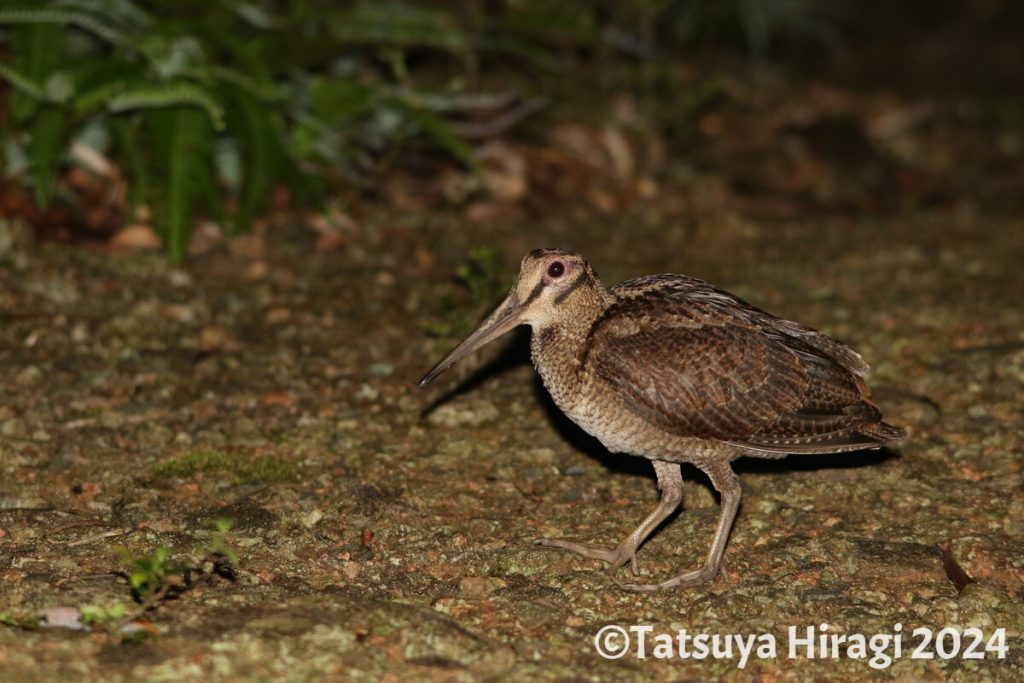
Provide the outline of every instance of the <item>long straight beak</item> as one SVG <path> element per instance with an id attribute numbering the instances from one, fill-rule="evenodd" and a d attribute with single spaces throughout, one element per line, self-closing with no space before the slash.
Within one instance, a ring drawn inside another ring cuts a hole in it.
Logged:
<path id="1" fill-rule="evenodd" d="M 419 382 L 419 386 L 424 386 L 447 369 L 479 348 L 521 324 L 521 316 L 522 308 L 513 290 L 499 307 L 484 320 L 476 330 L 437 363 Z"/>

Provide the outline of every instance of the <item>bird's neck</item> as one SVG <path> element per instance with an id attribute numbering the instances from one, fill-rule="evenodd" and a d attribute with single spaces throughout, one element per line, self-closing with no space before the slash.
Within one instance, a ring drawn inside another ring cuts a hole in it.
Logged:
<path id="1" fill-rule="evenodd" d="M 581 369 L 593 325 L 603 314 L 605 307 L 603 297 L 586 305 L 580 305 L 573 313 L 558 322 L 534 328 L 531 335 L 531 358 L 547 389 L 559 407 L 565 410 L 570 409 L 579 398 L 584 376 Z"/>

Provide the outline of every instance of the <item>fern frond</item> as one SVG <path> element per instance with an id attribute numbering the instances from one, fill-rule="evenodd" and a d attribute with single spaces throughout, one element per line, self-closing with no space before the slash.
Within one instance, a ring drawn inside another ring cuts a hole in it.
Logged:
<path id="1" fill-rule="evenodd" d="M 287 155 L 283 158 L 282 169 L 282 178 L 294 194 L 299 203 L 315 208 L 322 207 L 328 194 L 327 186 L 323 174 L 310 172 L 305 169 L 293 158 Z"/>
<path id="2" fill-rule="evenodd" d="M 427 109 L 415 106 L 401 99 L 397 101 L 410 118 L 418 125 L 420 129 L 440 147 L 461 163 L 475 175 L 479 175 L 483 172 L 480 163 L 472 149 L 454 133 L 443 119 Z"/>
<path id="3" fill-rule="evenodd" d="M 164 84 L 130 87 L 110 98 L 107 102 L 107 109 L 113 113 L 144 109 L 159 109 L 184 106 L 196 108 L 205 113 L 214 129 L 219 131 L 224 129 L 224 109 L 216 99 L 206 90 L 190 83 L 174 82 Z"/>
<path id="4" fill-rule="evenodd" d="M 253 97 L 262 102 L 270 104 L 283 103 L 286 99 L 279 89 L 271 83 L 263 83 L 238 70 L 218 65 L 212 65 L 211 70 L 214 77 L 222 82 L 231 84 L 245 91 Z"/>
<path id="5" fill-rule="evenodd" d="M 402 47 L 431 47 L 461 54 L 469 49 L 469 41 L 466 35 L 458 26 L 451 14 L 443 10 L 425 8 L 402 3 L 363 3 L 339 15 L 331 23 L 331 34 L 336 40 L 346 43 L 368 44 L 376 46 L 388 45 Z"/>
<path id="6" fill-rule="evenodd" d="M 241 149 L 243 174 L 234 226 L 235 233 L 246 230 L 254 215 L 266 206 L 272 186 L 280 175 L 283 152 L 282 141 L 283 134 L 273 117 L 272 111 L 263 106 L 247 92 L 236 88 L 233 92 L 229 92 L 229 116 L 230 128 L 237 137 Z"/>
<path id="7" fill-rule="evenodd" d="M 18 27 L 12 32 L 11 41 L 14 53 L 13 67 L 18 73 L 31 81 L 46 92 L 46 81 L 56 69 L 61 50 L 61 32 L 59 27 L 43 25 L 27 25 Z M 18 89 L 12 98 L 12 118 L 16 124 L 25 124 L 38 109 L 40 101 L 30 97 Z"/>
<path id="8" fill-rule="evenodd" d="M 104 108 L 108 107 L 110 102 L 125 89 L 125 83 L 120 80 L 113 80 L 81 93 L 75 98 L 74 105 L 76 111 L 82 114 L 88 114 L 98 109 Z"/>
<path id="9" fill-rule="evenodd" d="M 47 208 L 52 198 L 57 174 L 65 148 L 66 115 L 63 110 L 55 107 L 48 107 L 41 110 L 34 118 L 30 127 L 30 139 L 28 147 L 35 201 L 40 208 Z"/>
<path id="10" fill-rule="evenodd" d="M 89 14 L 83 12 L 54 9 L 10 9 L 0 11 L 0 24 L 17 25 L 34 25 L 47 24 L 67 26 L 74 26 L 90 33 L 111 44 L 131 49 L 135 48 L 135 43 L 127 35 L 116 29 L 101 22 Z"/>
<path id="11" fill-rule="evenodd" d="M 331 126 L 338 128 L 344 127 L 354 120 L 369 113 L 378 102 L 378 92 L 369 86 L 351 81 L 335 79 L 317 78 L 311 81 L 308 92 L 308 108 L 313 115 Z"/>
<path id="12" fill-rule="evenodd" d="M 104 109 L 112 98 L 123 91 L 130 85 L 148 83 L 152 78 L 141 59 L 125 59 L 123 55 L 116 53 L 106 55 L 94 55 L 64 67 L 75 86 L 77 93 L 73 101 L 76 113 L 88 115 Z"/>
<path id="13" fill-rule="evenodd" d="M 141 43 L 141 52 L 149 63 L 149 67 L 157 79 L 164 82 L 189 81 L 208 86 L 212 84 L 213 78 L 210 68 L 210 60 L 202 41 L 195 35 L 187 34 L 171 37 L 156 35 L 150 37 Z"/>
<path id="14" fill-rule="evenodd" d="M 149 194 L 150 182 L 150 170 L 142 151 L 142 144 L 140 132 L 140 121 L 138 117 L 122 117 L 112 117 L 111 125 L 114 138 L 114 144 L 128 181 L 127 186 L 127 202 L 133 214 L 140 206 Z"/>
<path id="15" fill-rule="evenodd" d="M 208 117 L 198 109 L 190 105 L 146 110 L 143 114 L 153 157 L 155 182 L 150 188 L 155 200 L 157 223 L 171 259 L 179 263 L 185 256 L 196 209 L 200 200 L 208 196 L 213 184 L 211 168 L 214 133 Z"/>
<path id="16" fill-rule="evenodd" d="M 97 16 L 110 24 L 118 24 L 128 30 L 140 29 L 149 26 L 152 20 L 149 14 L 139 6 L 129 0 L 55 0 L 51 2 L 52 9 L 75 10 L 89 13 Z"/>
<path id="17" fill-rule="evenodd" d="M 0 61 L 0 78 L 7 80 L 15 89 L 22 93 L 39 102 L 53 103 L 49 97 L 44 86 L 24 74 Z"/>

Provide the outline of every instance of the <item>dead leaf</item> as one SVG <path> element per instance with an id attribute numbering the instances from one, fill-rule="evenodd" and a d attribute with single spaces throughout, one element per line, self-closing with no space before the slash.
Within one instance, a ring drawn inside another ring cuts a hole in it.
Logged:
<path id="1" fill-rule="evenodd" d="M 264 407 L 289 407 L 295 404 L 297 399 L 292 395 L 284 392 L 266 392 L 260 399 L 260 405 Z"/>
<path id="2" fill-rule="evenodd" d="M 110 239 L 109 245 L 112 249 L 128 251 L 159 250 L 162 244 L 160 238 L 152 227 L 145 225 L 131 225 L 120 230 Z"/>
<path id="3" fill-rule="evenodd" d="M 489 192 L 496 200 L 504 202 L 515 202 L 526 196 L 529 188 L 527 169 L 527 162 L 523 154 L 506 144 L 498 141 L 491 141 L 478 150 L 478 157 L 483 167 L 483 180 Z"/>
<path id="4" fill-rule="evenodd" d="M 80 613 L 77 607 L 59 606 L 45 609 L 39 613 L 41 628 L 55 628 L 82 631 L 86 631 L 90 630 L 88 626 L 80 621 Z"/>

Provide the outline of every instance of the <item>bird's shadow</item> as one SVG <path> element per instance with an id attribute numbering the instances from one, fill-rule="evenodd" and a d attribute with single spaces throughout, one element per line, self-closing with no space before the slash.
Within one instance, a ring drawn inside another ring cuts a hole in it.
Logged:
<path id="1" fill-rule="evenodd" d="M 425 419 L 444 404 L 464 394 L 471 392 L 489 380 L 505 373 L 517 367 L 530 363 L 529 346 L 529 331 L 525 327 L 513 332 L 513 340 L 505 344 L 497 356 L 474 371 L 464 379 L 460 381 L 430 402 L 420 412 L 420 418 Z"/>
<path id="2" fill-rule="evenodd" d="M 843 469 L 858 469 L 877 465 L 899 457 L 899 452 L 883 447 L 876 449 L 865 449 L 840 453 L 818 454 L 790 454 L 777 458 L 743 457 L 734 463 L 733 467 L 738 476 L 746 472 L 771 474 L 778 473 Z"/>

